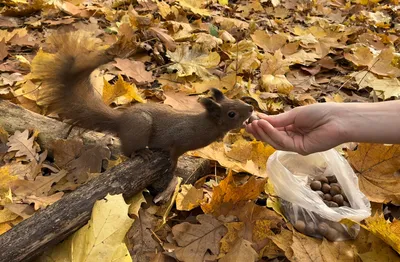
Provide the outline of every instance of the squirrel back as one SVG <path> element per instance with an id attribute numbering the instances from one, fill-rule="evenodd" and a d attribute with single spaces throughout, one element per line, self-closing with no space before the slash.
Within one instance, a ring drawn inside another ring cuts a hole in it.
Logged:
<path id="1" fill-rule="evenodd" d="M 118 119 L 121 114 L 120 112 L 111 108 L 104 104 L 99 94 L 97 94 L 90 81 L 90 75 L 96 68 L 113 60 L 112 56 L 107 54 L 106 50 L 100 50 L 99 45 L 94 38 L 89 37 L 87 33 L 77 31 L 75 32 L 50 36 L 49 40 L 52 46 L 55 50 L 55 54 L 47 54 L 35 57 L 32 63 L 32 73 L 34 77 L 42 80 L 41 96 L 38 102 L 49 106 L 49 110 L 58 114 L 64 118 L 70 119 L 75 124 L 84 128 L 95 130 L 118 132 Z"/>

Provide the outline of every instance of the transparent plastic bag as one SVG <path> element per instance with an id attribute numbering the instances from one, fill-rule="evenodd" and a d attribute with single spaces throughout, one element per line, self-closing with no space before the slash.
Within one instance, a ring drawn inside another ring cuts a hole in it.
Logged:
<path id="1" fill-rule="evenodd" d="M 277 151 L 268 158 L 267 165 L 267 170 L 270 182 L 271 182 L 277 195 L 281 200 L 281 204 L 284 214 L 297 230 L 307 235 L 319 238 L 324 237 L 331 241 L 341 241 L 355 238 L 359 231 L 359 226 L 355 225 L 351 227 L 347 227 L 339 223 L 342 219 L 347 218 L 358 222 L 370 216 L 371 212 L 370 203 L 366 197 L 359 189 L 357 177 L 345 158 L 340 155 L 336 150 L 332 149 L 327 151 L 304 156 L 291 152 Z M 350 207 L 345 206 L 337 207 L 328 207 L 318 193 L 310 188 L 310 184 L 313 179 L 321 176 L 336 176 L 337 182 L 341 187 L 343 195 L 349 203 Z"/>

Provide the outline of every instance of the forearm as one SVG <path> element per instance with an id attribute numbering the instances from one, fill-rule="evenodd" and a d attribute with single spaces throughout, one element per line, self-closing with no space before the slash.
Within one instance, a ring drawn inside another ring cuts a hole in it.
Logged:
<path id="1" fill-rule="evenodd" d="M 339 105 L 337 115 L 339 124 L 341 127 L 343 138 L 346 142 L 359 142 L 380 143 L 395 144 L 400 143 L 400 101 L 386 101 L 388 102 L 370 103 L 344 103 Z"/>

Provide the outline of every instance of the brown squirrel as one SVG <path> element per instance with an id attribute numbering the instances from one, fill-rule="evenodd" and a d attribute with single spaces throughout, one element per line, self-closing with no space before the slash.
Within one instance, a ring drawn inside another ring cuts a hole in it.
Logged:
<path id="1" fill-rule="evenodd" d="M 87 35 L 77 32 L 53 36 L 50 40 L 56 52 L 50 56 L 46 56 L 33 62 L 32 73 L 36 78 L 41 78 L 44 89 L 41 100 L 46 105 L 61 116 L 71 120 L 77 125 L 87 129 L 112 132 L 120 138 L 123 152 L 126 156 L 130 157 L 143 149 L 158 149 L 170 152 L 171 159 L 175 165 L 178 157 L 188 151 L 204 147 L 222 137 L 230 130 L 241 127 L 245 121 L 252 115 L 253 107 L 240 100 L 230 99 L 224 96 L 222 92 L 215 88 L 211 88 L 212 98 L 202 97 L 198 101 L 205 108 L 204 112 L 191 113 L 176 110 L 168 105 L 160 104 L 137 104 L 124 111 L 119 111 L 104 104 L 101 98 L 95 91 L 90 81 L 90 74 L 99 66 L 112 61 L 115 57 L 110 50 L 114 47 L 100 49 Z"/>

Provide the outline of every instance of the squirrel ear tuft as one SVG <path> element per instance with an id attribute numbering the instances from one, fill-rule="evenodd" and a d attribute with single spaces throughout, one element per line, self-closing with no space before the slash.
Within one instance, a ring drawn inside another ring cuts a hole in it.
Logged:
<path id="1" fill-rule="evenodd" d="M 217 120 L 218 120 L 221 118 L 222 110 L 220 105 L 213 100 L 209 98 L 203 98 L 205 97 L 201 98 L 198 101 L 207 111 L 211 116 Z"/>
<path id="2" fill-rule="evenodd" d="M 212 88 L 210 89 L 212 98 L 217 102 L 219 102 L 225 98 L 224 94 L 218 89 L 216 88 Z"/>

